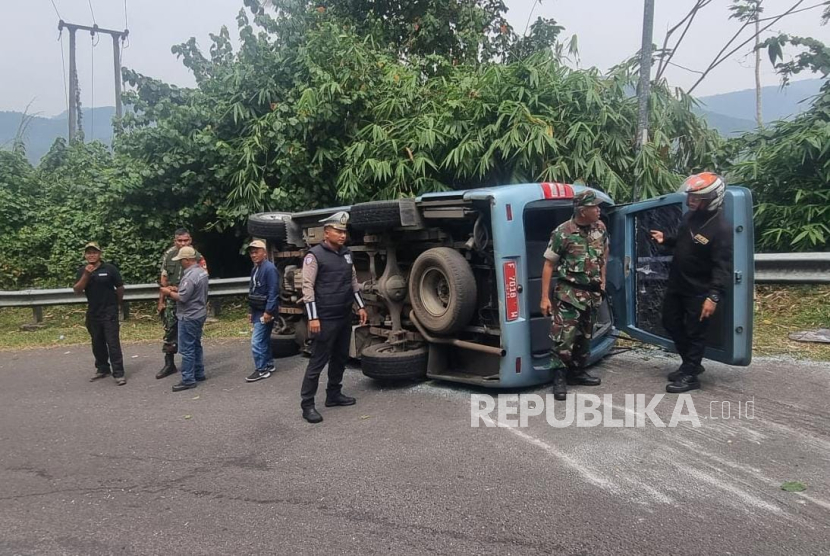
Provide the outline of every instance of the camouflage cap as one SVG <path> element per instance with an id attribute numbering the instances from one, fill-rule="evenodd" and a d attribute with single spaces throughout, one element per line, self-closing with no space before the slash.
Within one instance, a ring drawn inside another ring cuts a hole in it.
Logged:
<path id="1" fill-rule="evenodd" d="M 97 242 L 93 241 L 89 242 L 85 245 L 84 250 L 85 251 L 89 249 L 93 249 L 97 251 L 101 252 L 102 250 L 100 246 Z"/>
<path id="2" fill-rule="evenodd" d="M 338 230 L 345 231 L 347 230 L 347 226 L 349 219 L 349 214 L 344 211 L 339 211 L 331 216 L 320 221 L 326 227 L 330 226 Z"/>
<path id="3" fill-rule="evenodd" d="M 596 192 L 590 189 L 586 189 L 579 193 L 574 196 L 574 207 L 598 206 L 602 202 L 597 195 Z"/>

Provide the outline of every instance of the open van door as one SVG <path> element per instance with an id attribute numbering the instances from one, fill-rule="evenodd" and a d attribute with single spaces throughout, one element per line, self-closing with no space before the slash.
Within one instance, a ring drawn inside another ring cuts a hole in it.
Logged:
<path id="1" fill-rule="evenodd" d="M 608 264 L 606 288 L 612 301 L 616 328 L 639 340 L 672 349 L 674 345 L 661 323 L 662 304 L 667 285 L 672 256 L 670 252 L 651 240 L 649 229 L 658 229 L 673 235 L 679 226 L 683 214 L 686 210 L 684 194 L 676 193 L 609 210 L 611 251 Z M 748 189 L 740 187 L 727 187 L 723 211 L 733 233 L 733 279 L 712 319 L 707 336 L 706 358 L 732 365 L 748 366 L 751 360 L 753 321 L 754 251 L 754 231 L 752 217 L 752 196 Z"/>

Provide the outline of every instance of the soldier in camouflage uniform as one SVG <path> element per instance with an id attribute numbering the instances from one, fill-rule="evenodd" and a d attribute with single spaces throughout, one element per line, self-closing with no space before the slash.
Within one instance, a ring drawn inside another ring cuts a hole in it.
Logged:
<path id="1" fill-rule="evenodd" d="M 178 369 L 175 365 L 174 356 L 178 350 L 178 322 L 176 312 L 176 302 L 169 297 L 160 294 L 157 309 L 164 326 L 163 351 L 165 355 L 165 363 L 161 370 L 155 375 L 159 379 L 178 373 Z M 187 229 L 179 228 L 174 232 L 174 245 L 164 253 L 161 262 L 160 286 L 177 288 L 183 272 L 182 264 L 174 259 L 180 248 L 192 245 L 192 237 Z M 198 265 L 206 270 L 206 262 L 197 250 L 196 255 Z"/>
<path id="2" fill-rule="evenodd" d="M 600 379 L 589 375 L 584 369 L 589 353 L 589 345 L 597 311 L 601 305 L 605 282 L 605 272 L 608 250 L 608 235 L 604 223 L 600 221 L 600 200 L 593 190 L 587 189 L 575 196 L 574 203 L 575 209 L 573 217 L 560 225 L 552 232 L 550 241 L 544 255 L 545 260 L 542 278 L 542 298 L 540 306 L 543 314 L 552 316 L 551 337 L 552 342 L 551 353 L 554 372 L 554 397 L 558 400 L 565 400 L 567 391 L 566 384 L 599 385 Z M 556 280 L 552 302 L 550 296 L 550 282 L 552 278 Z"/>

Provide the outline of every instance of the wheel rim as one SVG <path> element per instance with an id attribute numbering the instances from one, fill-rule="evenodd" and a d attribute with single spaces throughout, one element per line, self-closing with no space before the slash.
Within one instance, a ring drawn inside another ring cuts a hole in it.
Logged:
<path id="1" fill-rule="evenodd" d="M 277 214 L 270 214 L 266 213 L 263 219 L 275 222 L 283 222 L 285 219 L 285 215 Z"/>
<path id="2" fill-rule="evenodd" d="M 425 272 L 420 281 L 419 286 L 419 294 L 424 307 L 429 314 L 435 317 L 441 317 L 447 312 L 451 299 L 451 292 L 448 279 L 445 273 L 437 268 L 431 268 Z"/>

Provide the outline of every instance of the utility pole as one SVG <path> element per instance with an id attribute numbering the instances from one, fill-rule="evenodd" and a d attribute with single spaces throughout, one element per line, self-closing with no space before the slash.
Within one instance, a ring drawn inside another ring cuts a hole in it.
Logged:
<path id="1" fill-rule="evenodd" d="M 652 60 L 652 46 L 654 11 L 654 0 L 644 0 L 644 10 L 642 40 L 640 59 L 640 71 L 638 89 L 638 122 L 636 142 L 637 150 L 640 151 L 648 141 L 649 107 L 650 83 Z M 638 183 L 633 184 L 632 201 L 639 201 L 640 187 Z"/>
<path id="2" fill-rule="evenodd" d="M 77 130 L 77 104 L 76 100 L 77 94 L 77 78 L 76 55 L 76 37 L 74 28 L 69 28 L 69 46 L 70 50 L 69 75 L 69 112 L 68 116 L 69 120 L 69 142 L 72 143 L 74 141 Z M 59 29 L 62 30 L 63 20 L 59 25 Z"/>
<path id="3" fill-rule="evenodd" d="M 754 70 L 755 74 L 756 102 L 756 121 L 759 129 L 763 129 L 762 103 L 760 67 L 761 63 L 759 45 L 760 47 L 760 23 L 759 18 L 760 10 L 760 6 L 756 4 L 756 9 L 754 17 L 755 33 L 755 66 Z"/>
<path id="4" fill-rule="evenodd" d="M 115 82 L 115 98 L 116 116 L 119 120 L 122 116 L 121 93 L 121 68 L 119 44 L 119 40 L 125 40 L 129 34 L 129 30 L 119 31 L 102 28 L 96 24 L 91 27 L 77 24 L 67 23 L 60 19 L 59 24 L 59 30 L 68 29 L 70 34 L 70 61 L 69 84 L 69 141 L 71 142 L 75 139 L 77 131 L 77 120 L 78 116 L 77 109 L 77 92 L 78 86 L 77 77 L 75 32 L 78 30 L 89 31 L 92 37 L 97 33 L 109 34 L 113 41 L 113 47 Z"/>

